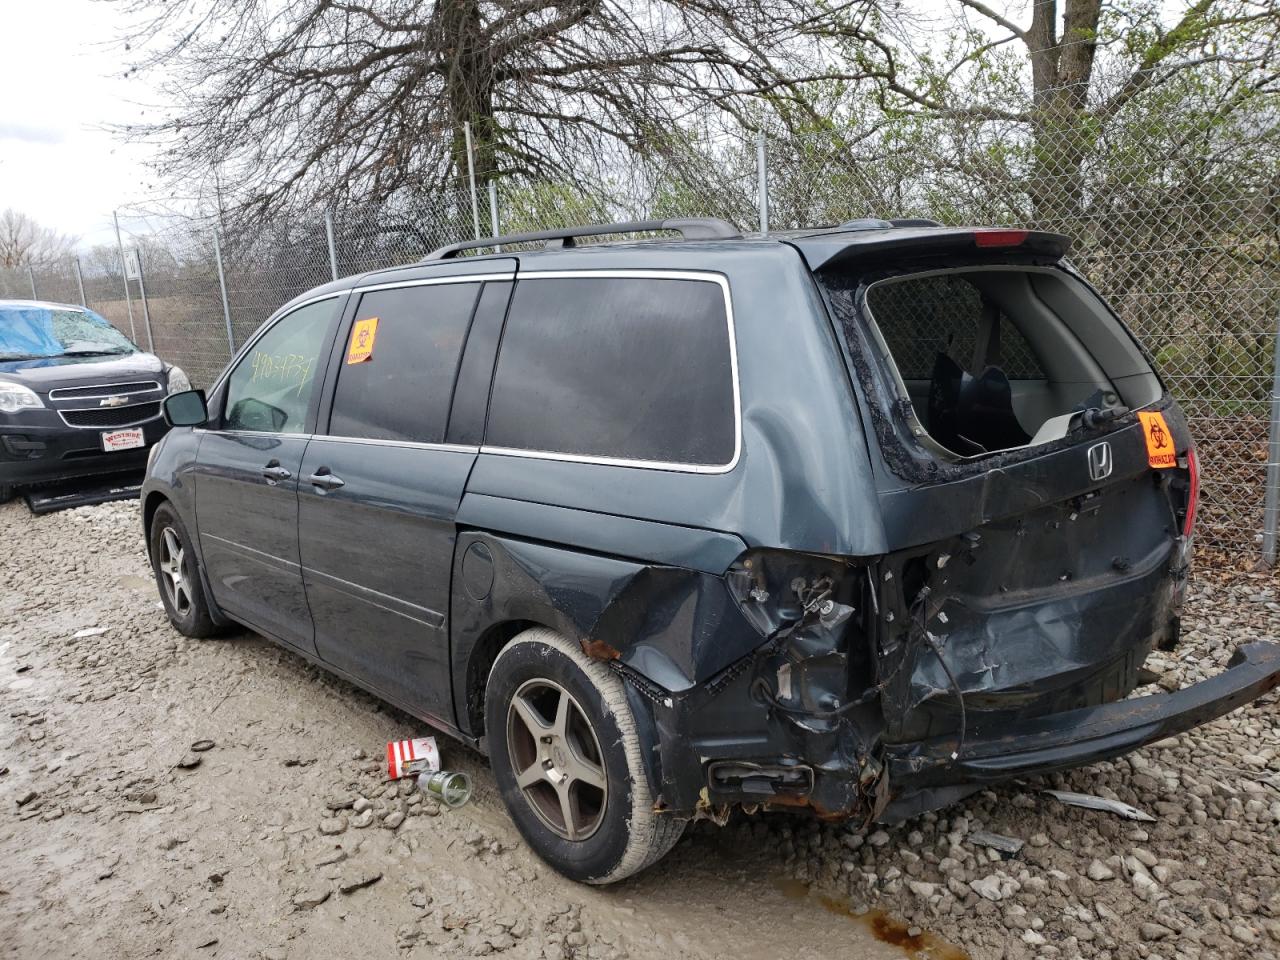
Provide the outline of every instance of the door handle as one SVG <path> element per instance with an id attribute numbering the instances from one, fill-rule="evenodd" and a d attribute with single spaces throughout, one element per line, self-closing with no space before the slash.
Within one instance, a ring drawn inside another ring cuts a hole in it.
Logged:
<path id="1" fill-rule="evenodd" d="M 262 470 L 262 474 L 269 482 L 273 484 L 283 480 L 287 480 L 292 477 L 292 473 L 286 468 L 280 465 L 278 461 L 273 460 Z"/>
<path id="2" fill-rule="evenodd" d="M 345 486 L 345 481 L 328 471 L 327 468 L 321 468 L 321 470 L 307 477 L 307 482 L 324 490 L 334 490 Z"/>

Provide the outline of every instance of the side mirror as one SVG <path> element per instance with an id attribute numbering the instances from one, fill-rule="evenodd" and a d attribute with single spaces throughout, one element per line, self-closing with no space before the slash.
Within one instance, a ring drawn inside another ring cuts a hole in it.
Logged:
<path id="1" fill-rule="evenodd" d="M 163 413 L 165 421 L 172 427 L 181 426 L 198 426 L 208 421 L 208 414 L 204 390 L 190 390 L 168 396 L 163 403 Z"/>
<path id="2" fill-rule="evenodd" d="M 256 398 L 248 397 L 236 402 L 227 413 L 226 426 L 257 432 L 278 433 L 283 431 L 289 418 L 288 412 Z"/>

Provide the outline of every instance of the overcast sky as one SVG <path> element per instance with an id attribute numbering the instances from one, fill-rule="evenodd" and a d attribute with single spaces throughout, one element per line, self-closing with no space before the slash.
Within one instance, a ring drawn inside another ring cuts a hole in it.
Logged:
<path id="1" fill-rule="evenodd" d="M 123 55 L 111 44 L 118 31 L 118 16 L 113 6 L 91 0 L 13 0 L 4 3 L 4 49 L 0 59 L 0 200 L 0 210 L 11 206 L 62 232 L 78 236 L 87 245 L 111 241 L 111 209 L 141 200 L 148 175 L 143 165 L 146 149 L 121 145 L 102 126 L 137 121 L 152 96 L 144 82 L 123 79 Z M 141 222 L 126 222 L 122 213 L 122 226 L 144 227 Z"/>
<path id="2" fill-rule="evenodd" d="M 156 97 L 146 79 L 124 77 L 127 55 L 114 43 L 123 26 L 117 6 L 97 0 L 3 0 L 4 50 L 0 58 L 0 201 L 0 210 L 10 206 L 57 230 L 78 237 L 84 246 L 115 241 L 110 221 L 113 209 L 120 209 L 123 231 L 149 232 L 146 219 L 127 215 L 127 207 L 158 198 L 145 163 L 150 151 L 146 146 L 126 146 L 104 128 L 109 124 L 136 122 L 154 114 Z M 953 7 L 955 0 L 915 0 L 911 7 L 934 17 Z M 1022 11 L 1026 1 L 997 0 L 994 6 Z"/>
<path id="3" fill-rule="evenodd" d="M 0 191 L 0 211 L 11 206 L 43 224 L 79 238 L 83 246 L 115 241 L 110 221 L 113 209 L 120 209 L 123 231 L 148 232 L 147 220 L 125 215 L 130 204 L 146 206 L 148 194 L 157 199 L 145 162 L 151 150 L 144 146 L 126 146 L 104 128 L 109 124 L 135 122 L 155 113 L 156 96 L 146 79 L 124 77 L 127 55 L 115 42 L 124 25 L 116 5 L 95 0 L 3 0 L 4 51 L 0 59 Z M 951 0 L 916 0 L 915 8 L 944 9 Z"/>

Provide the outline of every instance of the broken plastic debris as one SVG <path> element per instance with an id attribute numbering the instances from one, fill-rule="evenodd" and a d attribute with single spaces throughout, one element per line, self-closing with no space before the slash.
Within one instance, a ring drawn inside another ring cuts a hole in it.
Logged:
<path id="1" fill-rule="evenodd" d="M 1018 854 L 1025 845 L 1025 841 L 1015 837 L 997 834 L 985 831 L 976 830 L 970 832 L 966 839 L 971 843 L 991 848 L 1011 856 Z"/>
<path id="2" fill-rule="evenodd" d="M 1146 822 L 1156 822 L 1157 818 L 1124 802 L 1086 794 L 1054 790 L 1044 790 L 1043 792 L 1052 796 L 1062 802 L 1070 805 L 1112 813 L 1127 819 Z"/>
<path id="3" fill-rule="evenodd" d="M 110 628 L 104 627 L 92 627 L 79 630 L 72 637 L 77 639 L 104 634 Z"/>
<path id="4" fill-rule="evenodd" d="M 440 762 L 439 753 L 434 736 L 407 740 L 388 742 L 386 750 L 388 775 L 389 779 L 394 780 L 412 775 L 440 770 Z"/>
<path id="5" fill-rule="evenodd" d="M 465 772 L 437 770 L 420 774 L 417 780 L 419 788 L 429 796 L 443 803 L 446 807 L 453 808 L 463 805 L 470 799 L 472 788 L 469 776 Z"/>

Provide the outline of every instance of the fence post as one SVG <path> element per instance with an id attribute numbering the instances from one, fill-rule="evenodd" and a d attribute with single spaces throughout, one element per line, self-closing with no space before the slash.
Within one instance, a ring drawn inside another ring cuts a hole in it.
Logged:
<path id="1" fill-rule="evenodd" d="M 234 358 L 235 350 L 233 328 L 225 279 L 224 268 L 220 247 L 219 232 L 215 229 L 213 233 L 214 250 L 219 283 L 230 355 Z"/>
<path id="2" fill-rule="evenodd" d="M 113 218 L 114 222 L 126 301 L 130 326 L 131 340 L 137 342 L 136 328 L 132 308 L 132 304 L 124 250 L 121 237 L 117 211 L 113 211 Z"/>
<path id="3" fill-rule="evenodd" d="M 472 144 L 471 127 L 469 122 L 464 122 L 464 133 L 470 189 L 474 234 L 476 240 L 482 239 L 480 225 L 474 160 Z"/>
<path id="4" fill-rule="evenodd" d="M 331 211 L 325 210 L 325 225 L 329 255 L 331 267 L 331 276 L 333 280 L 339 279 L 334 226 Z"/>
<path id="5" fill-rule="evenodd" d="M 27 268 L 28 276 L 31 289 L 32 300 L 39 300 L 37 288 L 32 265 L 28 263 Z"/>
<path id="6" fill-rule="evenodd" d="M 149 315 L 149 307 L 145 287 L 143 261 L 140 248 L 138 252 L 138 279 L 145 326 L 148 342 L 148 351 L 154 353 L 155 349 L 151 323 Z"/>
<path id="7" fill-rule="evenodd" d="M 500 235 L 500 221 L 498 209 L 498 200 L 496 182 L 493 178 L 489 180 L 488 187 L 492 236 L 496 237 Z M 495 246 L 495 252 L 502 252 L 502 248 L 500 244 Z"/>
<path id="8" fill-rule="evenodd" d="M 769 206 L 765 133 L 760 131 L 757 138 L 757 166 L 759 225 L 761 234 L 767 234 L 769 230 Z"/>
<path id="9" fill-rule="evenodd" d="M 1270 426 L 1264 511 L 1264 525 L 1262 549 L 1263 556 L 1262 561 L 1267 568 L 1275 565 L 1277 551 L 1277 529 L 1280 518 L 1280 323 L 1278 321 L 1274 353 L 1273 380 L 1270 413 Z"/>
<path id="10" fill-rule="evenodd" d="M 87 301 L 84 288 L 81 267 L 80 258 L 75 255 L 73 262 L 78 289 L 82 306 L 87 307 Z"/>

